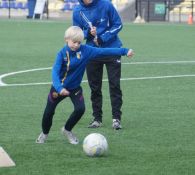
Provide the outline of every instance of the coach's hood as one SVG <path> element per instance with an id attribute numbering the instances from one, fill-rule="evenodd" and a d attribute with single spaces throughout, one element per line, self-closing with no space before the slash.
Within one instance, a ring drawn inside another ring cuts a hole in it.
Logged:
<path id="1" fill-rule="evenodd" d="M 99 0 L 92 0 L 92 1 L 89 5 L 85 5 L 83 1 L 84 0 L 78 0 L 78 2 L 79 2 L 81 6 L 86 7 L 91 7 L 96 5 Z"/>

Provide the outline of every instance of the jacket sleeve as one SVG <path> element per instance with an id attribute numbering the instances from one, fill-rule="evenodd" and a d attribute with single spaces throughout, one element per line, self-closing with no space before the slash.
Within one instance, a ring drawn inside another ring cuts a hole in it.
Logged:
<path id="1" fill-rule="evenodd" d="M 80 19 L 80 15 L 77 11 L 73 11 L 72 19 L 73 25 L 74 26 L 78 26 L 79 27 L 83 30 L 84 34 L 84 39 L 88 39 L 90 36 L 91 38 L 90 33 L 90 29 L 89 25 L 86 29 L 86 26 L 85 28 L 81 20 Z"/>
<path id="2" fill-rule="evenodd" d="M 86 54 L 87 59 L 91 60 L 94 59 L 98 59 L 96 58 L 100 59 L 105 57 L 106 56 L 123 56 L 127 55 L 129 49 L 125 48 L 99 48 L 85 45 L 85 47 L 84 51 L 87 55 Z"/>
<path id="3" fill-rule="evenodd" d="M 52 82 L 55 89 L 59 94 L 63 88 L 62 84 L 61 86 L 60 72 L 63 61 L 63 56 L 61 52 L 59 52 L 56 57 L 56 60 L 53 66 L 52 71 Z"/>
<path id="4" fill-rule="evenodd" d="M 102 34 L 99 36 L 98 36 L 103 43 L 108 41 L 110 40 L 118 34 L 122 28 L 123 27 L 121 19 L 119 15 L 114 6 L 110 3 L 109 4 L 108 11 L 109 23 L 110 26 L 108 30 L 107 30 Z"/>

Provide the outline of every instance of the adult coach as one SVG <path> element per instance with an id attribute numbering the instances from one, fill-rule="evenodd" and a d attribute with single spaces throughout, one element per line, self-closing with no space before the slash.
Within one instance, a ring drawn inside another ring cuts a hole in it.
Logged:
<path id="1" fill-rule="evenodd" d="M 118 13 L 110 1 L 106 0 L 79 0 L 80 5 L 76 6 L 73 12 L 73 25 L 79 26 L 84 32 L 84 36 L 86 40 L 86 44 L 93 46 L 104 48 L 112 47 L 113 48 L 118 48 L 122 46 L 121 42 L 117 35 L 122 28 L 122 23 Z M 120 86 L 121 70 L 121 57 L 119 56 L 105 56 L 105 58 L 93 60 L 89 62 L 86 68 L 89 85 L 91 89 L 91 97 L 93 113 L 94 118 L 89 125 L 90 128 L 96 128 L 102 126 L 102 94 L 101 90 L 102 86 L 103 68 L 105 64 L 107 70 L 109 85 L 110 96 L 112 109 L 112 118 L 113 120 L 112 127 L 117 130 L 122 128 L 121 125 L 121 119 L 122 111 L 121 113 L 122 99 L 122 94 Z M 112 59 L 107 59 L 109 57 Z"/>

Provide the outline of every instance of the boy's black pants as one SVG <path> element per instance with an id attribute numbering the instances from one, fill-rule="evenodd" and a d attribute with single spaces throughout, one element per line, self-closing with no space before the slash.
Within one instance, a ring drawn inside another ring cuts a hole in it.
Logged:
<path id="1" fill-rule="evenodd" d="M 52 86 L 48 95 L 47 104 L 43 115 L 42 122 L 42 130 L 44 134 L 48 134 L 52 125 L 53 117 L 55 113 L 55 110 L 57 106 L 59 103 L 60 102 L 67 97 L 71 97 L 70 98 L 74 106 L 74 110 L 70 116 L 65 124 L 65 129 L 69 131 L 73 130 L 72 129 L 77 123 L 85 112 L 85 105 L 82 90 L 82 88 L 80 87 L 76 89 L 70 91 L 70 95 L 68 96 L 61 96 L 55 92 L 54 86 L 53 88 Z"/>
<path id="2" fill-rule="evenodd" d="M 101 92 L 102 84 L 103 70 L 104 64 L 105 64 L 107 72 L 109 84 L 110 97 L 112 109 L 112 118 L 118 119 L 121 120 L 121 116 L 122 112 L 121 113 L 122 99 L 122 92 L 120 87 L 121 69 L 121 62 L 120 57 L 113 57 L 111 58 L 102 58 L 90 61 L 87 66 L 86 71 L 87 69 L 87 74 L 89 85 L 91 89 L 91 99 L 92 103 L 93 115 L 95 118 L 95 120 L 102 121 L 102 90 Z"/>

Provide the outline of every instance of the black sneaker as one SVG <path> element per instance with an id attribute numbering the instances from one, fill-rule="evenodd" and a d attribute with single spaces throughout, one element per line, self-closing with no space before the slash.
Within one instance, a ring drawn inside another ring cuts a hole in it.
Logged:
<path id="1" fill-rule="evenodd" d="M 102 126 L 102 122 L 94 120 L 89 124 L 88 128 L 98 128 Z"/>
<path id="2" fill-rule="evenodd" d="M 117 130 L 122 129 L 122 127 L 119 119 L 113 119 L 113 124 L 112 125 L 113 129 Z"/>

